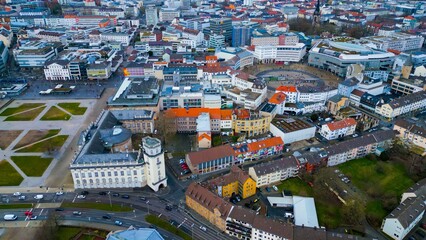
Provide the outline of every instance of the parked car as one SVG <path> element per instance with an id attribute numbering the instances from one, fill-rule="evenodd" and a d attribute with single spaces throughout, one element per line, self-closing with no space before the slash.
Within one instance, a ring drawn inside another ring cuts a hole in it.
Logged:
<path id="1" fill-rule="evenodd" d="M 123 224 L 124 223 L 118 220 L 117 219 L 114 223 L 115 225 L 122 226 Z"/>
<path id="2" fill-rule="evenodd" d="M 18 200 L 25 200 L 26 198 L 26 196 L 22 195 L 18 197 Z"/>
<path id="3" fill-rule="evenodd" d="M 73 211 L 73 215 L 76 215 L 79 216 L 83 214 L 79 211 Z"/>
<path id="4" fill-rule="evenodd" d="M 13 193 L 13 196 L 21 196 L 21 193 L 20 192 L 17 192 Z"/>
<path id="5" fill-rule="evenodd" d="M 112 193 L 112 196 L 115 197 L 119 197 L 121 195 L 118 193 Z"/>
<path id="6" fill-rule="evenodd" d="M 264 189 L 268 192 L 270 192 L 271 191 L 269 187 L 267 187 Z"/>
<path id="7" fill-rule="evenodd" d="M 207 230 L 208 229 L 204 226 L 200 226 L 200 229 L 206 232 Z"/>
<path id="8" fill-rule="evenodd" d="M 57 192 L 55 194 L 56 196 L 60 196 L 64 194 L 62 191 Z"/>
<path id="9" fill-rule="evenodd" d="M 28 210 L 24 212 L 24 215 L 26 216 L 30 216 L 34 213 L 32 211 Z"/>
<path id="10" fill-rule="evenodd" d="M 172 206 L 168 205 L 166 205 L 165 209 L 169 211 L 173 211 L 171 210 L 173 209 Z"/>
<path id="11" fill-rule="evenodd" d="M 64 211 L 64 208 L 56 208 L 55 211 Z"/>
<path id="12" fill-rule="evenodd" d="M 86 195 L 79 195 L 78 194 L 77 199 L 85 199 L 86 197 Z"/>
<path id="13" fill-rule="evenodd" d="M 105 219 L 111 219 L 111 216 L 109 215 L 103 215 L 102 218 Z"/>
<path id="14" fill-rule="evenodd" d="M 355 138 L 359 136 L 358 134 L 353 134 L 352 137 Z"/>
<path id="15" fill-rule="evenodd" d="M 184 159 L 180 159 L 179 162 L 179 164 L 185 163 L 185 160 Z"/>
<path id="16" fill-rule="evenodd" d="M 278 191 L 278 188 L 274 185 L 271 187 L 276 191 Z"/>
<path id="17" fill-rule="evenodd" d="M 32 216 L 28 219 L 32 220 L 36 220 L 38 218 L 35 214 L 34 216 Z"/>
<path id="18" fill-rule="evenodd" d="M 83 191 L 79 194 L 82 195 L 88 195 L 90 193 L 87 191 Z"/>
<path id="19" fill-rule="evenodd" d="M 130 196 L 126 194 L 127 195 L 122 195 L 121 197 L 125 199 L 129 199 L 130 197 Z"/>
<path id="20" fill-rule="evenodd" d="M 145 201 L 146 201 L 146 197 L 139 197 L 140 200 Z"/>
<path id="21" fill-rule="evenodd" d="M 99 192 L 99 195 L 107 195 L 107 193 L 103 191 Z"/>

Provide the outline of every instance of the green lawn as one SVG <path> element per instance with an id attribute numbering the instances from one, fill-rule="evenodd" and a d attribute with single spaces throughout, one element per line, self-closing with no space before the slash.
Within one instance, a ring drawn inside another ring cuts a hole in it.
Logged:
<path id="1" fill-rule="evenodd" d="M 12 161 L 24 172 L 27 176 L 34 177 L 42 176 L 47 167 L 49 166 L 52 160 L 52 158 L 42 158 L 39 156 L 11 156 Z"/>
<path id="2" fill-rule="evenodd" d="M 50 137 L 57 135 L 60 131 L 60 129 L 51 129 L 49 130 L 31 130 L 15 145 L 13 149 L 15 150 L 35 142 L 37 142 Z"/>
<path id="3" fill-rule="evenodd" d="M 61 110 L 57 107 L 56 106 L 52 106 L 41 119 L 41 120 L 46 121 L 55 121 L 68 120 L 72 117 L 70 115 L 65 112 Z"/>
<path id="4" fill-rule="evenodd" d="M 311 187 L 306 183 L 297 177 L 295 178 L 288 179 L 282 182 L 281 184 L 277 185 L 279 193 L 280 192 L 284 191 L 282 190 L 287 190 L 291 191 L 293 195 L 303 196 L 307 197 L 311 197 L 313 196 L 313 192 L 312 187 Z"/>
<path id="5" fill-rule="evenodd" d="M 124 212 L 133 211 L 131 210 L 133 209 L 128 206 L 123 206 L 116 204 L 112 204 L 112 208 L 110 205 L 111 204 L 103 203 L 90 203 L 92 202 L 76 203 L 75 203 L 66 202 L 62 203 L 61 207 L 68 208 L 87 208 L 101 210 L 107 211 Z"/>
<path id="6" fill-rule="evenodd" d="M 31 208 L 33 205 L 29 203 L 25 203 L 21 204 L 0 204 L 0 209 L 12 209 L 27 208 Z"/>
<path id="7" fill-rule="evenodd" d="M 327 226 L 327 228 L 331 228 L 332 229 L 341 226 L 342 222 L 341 207 L 343 206 L 339 205 L 331 204 L 330 203 L 325 201 L 321 201 L 320 199 L 315 199 L 315 203 L 319 224 L 322 226 Z"/>
<path id="8" fill-rule="evenodd" d="M 395 163 L 372 160 L 365 158 L 352 160 L 343 164 L 339 165 L 339 169 L 350 178 L 354 185 L 365 192 L 370 195 L 384 195 L 382 194 L 399 196 L 414 183 L 407 174 L 403 166 Z"/>
<path id="9" fill-rule="evenodd" d="M 212 145 L 215 146 L 221 146 L 222 144 L 222 140 L 220 135 L 213 135 L 212 138 L 213 138 L 212 141 Z"/>
<path id="10" fill-rule="evenodd" d="M 41 103 L 24 103 L 17 107 L 12 107 L 5 109 L 2 113 L 1 111 L 0 116 L 9 116 L 13 114 L 19 113 L 27 110 L 42 106 L 45 104 Z"/>
<path id="11" fill-rule="evenodd" d="M 80 103 L 70 102 L 68 103 L 58 103 L 58 106 L 64 109 L 70 113 L 74 115 L 84 115 L 87 109 L 87 107 L 79 107 Z"/>
<path id="12" fill-rule="evenodd" d="M 26 111 L 26 112 L 15 114 L 17 115 L 10 116 L 5 119 L 5 121 L 31 121 L 35 119 L 44 109 L 46 107 L 40 107 L 35 109 L 34 109 Z"/>
<path id="13" fill-rule="evenodd" d="M 82 228 L 74 227 L 66 227 L 63 226 L 59 227 L 57 232 L 56 235 L 56 239 L 61 240 L 69 240 L 71 239 L 83 230 Z"/>
<path id="14" fill-rule="evenodd" d="M 185 240 L 190 240 L 191 238 L 191 236 L 190 236 L 181 230 L 172 225 L 168 222 L 153 215 L 146 215 L 145 218 L 146 221 L 150 223 L 166 230 L 184 239 Z"/>
<path id="15" fill-rule="evenodd" d="M 0 186 L 16 186 L 20 184 L 23 180 L 23 178 L 14 168 L 14 167 L 5 160 L 1 160 L 3 161 L 0 161 Z"/>
<path id="16" fill-rule="evenodd" d="M 59 135 L 52 138 L 37 143 L 24 148 L 17 151 L 18 152 L 47 152 L 56 150 L 60 149 L 67 139 L 69 135 Z"/>
<path id="17" fill-rule="evenodd" d="M 378 200 L 373 200 L 369 202 L 368 202 L 366 207 L 366 211 L 369 215 L 378 219 L 383 219 L 388 214 L 383 208 L 383 207 L 382 203 Z"/>

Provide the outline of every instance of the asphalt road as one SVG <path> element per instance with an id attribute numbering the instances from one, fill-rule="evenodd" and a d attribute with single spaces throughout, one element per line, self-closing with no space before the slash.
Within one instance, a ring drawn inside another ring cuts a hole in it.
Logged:
<path id="1" fill-rule="evenodd" d="M 146 202 L 139 199 L 143 194 L 139 193 L 126 193 L 131 198 L 114 197 L 107 195 L 100 195 L 97 193 L 91 193 L 87 195 L 86 199 L 77 199 L 78 193 L 69 192 L 57 197 L 54 193 L 22 193 L 26 196 L 26 200 L 20 200 L 10 194 L 1 194 L 2 201 L 10 203 L 32 203 L 34 215 L 40 216 L 37 220 L 29 220 L 24 214 L 25 211 L 31 209 L 13 209 L 1 210 L 0 213 L 5 214 L 14 214 L 18 216 L 18 221 L 24 221 L 29 222 L 23 226 L 31 226 L 31 222 L 46 219 L 50 211 L 54 211 L 58 213 L 65 220 L 76 220 L 86 222 L 94 222 L 110 224 L 114 225 L 115 220 L 123 221 L 123 227 L 135 226 L 146 227 L 144 216 L 148 213 L 164 217 L 169 220 L 173 220 L 179 225 L 176 226 L 194 237 L 194 239 L 229 239 L 231 238 L 217 229 L 210 226 L 210 224 L 202 223 L 197 219 L 193 218 L 182 206 L 175 205 L 171 211 L 166 210 L 165 206 L 170 203 L 165 199 L 154 196 L 146 196 Z M 78 202 L 110 203 L 125 206 L 129 206 L 135 210 L 128 212 L 112 212 L 89 209 L 65 208 L 65 211 L 55 211 L 56 208 L 59 207 L 61 202 L 69 202 L 80 203 Z M 40 200 L 33 199 L 36 194 L 43 194 L 44 199 Z M 81 216 L 75 216 L 71 213 L 76 210 L 83 212 Z M 101 217 L 106 214 L 113 216 L 110 220 L 106 220 Z M 207 231 L 200 230 L 200 226 L 205 226 Z M 7 223 L 2 219 L 3 226 Z"/>

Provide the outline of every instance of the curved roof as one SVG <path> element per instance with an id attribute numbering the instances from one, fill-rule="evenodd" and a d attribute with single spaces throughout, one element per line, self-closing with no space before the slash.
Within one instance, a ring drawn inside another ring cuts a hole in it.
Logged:
<path id="1" fill-rule="evenodd" d="M 117 144 L 123 143 L 124 142 L 131 138 L 132 134 L 130 130 L 127 129 L 120 126 L 115 126 L 114 128 L 101 130 L 100 134 L 101 134 L 100 138 L 101 138 L 105 147 L 111 147 Z"/>

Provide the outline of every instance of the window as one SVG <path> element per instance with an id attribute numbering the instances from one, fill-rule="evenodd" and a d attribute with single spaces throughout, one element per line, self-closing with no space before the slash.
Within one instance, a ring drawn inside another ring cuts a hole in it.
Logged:
<path id="1" fill-rule="evenodd" d="M 92 173 L 90 171 L 88 174 L 89 179 L 90 178 L 92 177 Z"/>
<path id="2" fill-rule="evenodd" d="M 99 173 L 98 175 L 98 172 L 95 172 L 94 175 L 96 177 L 98 177 Z"/>
<path id="3" fill-rule="evenodd" d="M 108 176 L 111 177 L 111 172 L 108 172 Z"/>
<path id="4" fill-rule="evenodd" d="M 80 180 L 76 180 L 77 185 L 80 185 Z"/>
<path id="5" fill-rule="evenodd" d="M 79 178 L 79 174 L 77 173 L 74 174 L 75 178 Z"/>
<path id="6" fill-rule="evenodd" d="M 105 173 L 103 172 L 101 172 L 101 176 L 104 177 L 105 177 Z"/>
<path id="7" fill-rule="evenodd" d="M 81 173 L 81 177 L 84 178 L 85 178 L 85 173 Z"/>
<path id="8" fill-rule="evenodd" d="M 118 176 L 118 172 L 116 171 L 114 171 L 114 176 Z"/>
<path id="9" fill-rule="evenodd" d="M 121 176 L 124 176 L 124 171 L 121 171 Z"/>
<path id="10" fill-rule="evenodd" d="M 137 170 L 133 170 L 133 175 L 137 175 Z"/>

